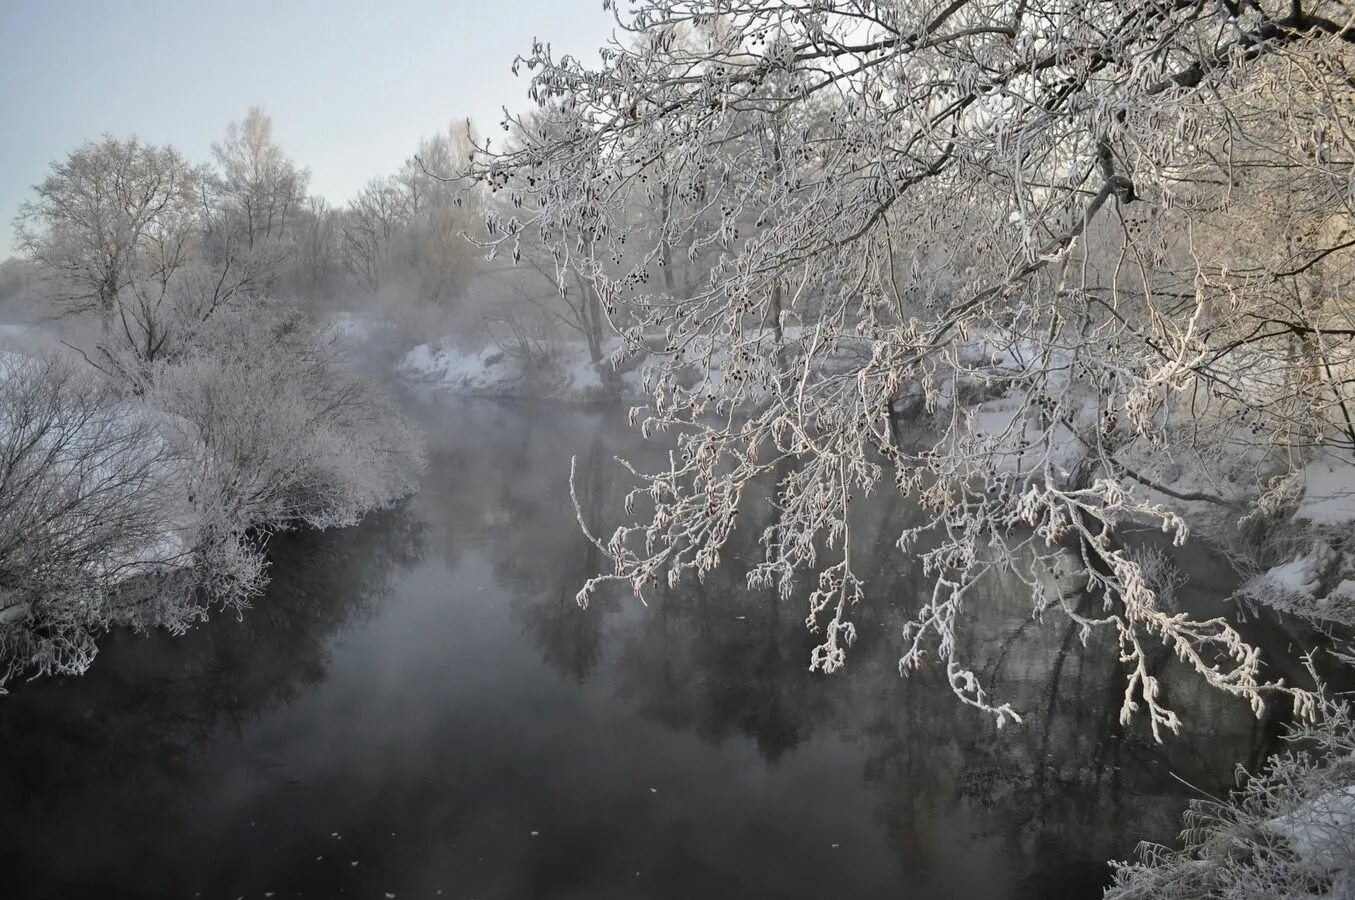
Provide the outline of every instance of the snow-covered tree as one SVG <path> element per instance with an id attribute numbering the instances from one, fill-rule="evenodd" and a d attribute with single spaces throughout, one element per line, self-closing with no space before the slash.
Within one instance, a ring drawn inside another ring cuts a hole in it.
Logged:
<path id="1" fill-rule="evenodd" d="M 199 348 L 156 369 L 149 401 L 169 415 L 164 434 L 183 462 L 194 514 L 208 529 L 242 536 L 249 529 L 276 531 L 302 525 L 319 528 L 353 525 L 365 514 L 412 492 L 422 468 L 422 449 L 418 437 L 379 390 L 345 366 L 337 341 L 303 316 L 276 302 L 259 301 L 216 315 L 198 336 Z"/>
<path id="2" fill-rule="evenodd" d="M 302 292 L 312 299 L 319 299 L 332 292 L 337 285 L 342 265 L 340 223 L 341 213 L 322 197 L 314 196 L 307 198 L 300 212 L 297 232 L 294 271 L 297 285 Z"/>
<path id="3" fill-rule="evenodd" d="M 447 302 L 466 287 L 476 263 L 474 250 L 462 236 L 471 223 L 470 213 L 452 183 L 464 167 L 472 140 L 468 124 L 421 141 L 417 153 L 405 161 L 396 174 L 372 179 L 343 213 L 341 222 L 342 254 L 345 265 L 360 287 L 374 295 L 392 292 L 433 307 Z"/>
<path id="4" fill-rule="evenodd" d="M 345 266 L 360 287 L 373 294 L 381 290 L 387 278 L 391 264 L 392 246 L 401 231 L 407 214 L 403 195 L 397 182 L 391 177 L 371 179 L 343 214 L 340 227 L 342 258 Z"/>
<path id="5" fill-rule="evenodd" d="M 407 214 L 403 229 L 394 247 L 394 264 L 407 288 L 419 302 L 435 306 L 446 304 L 465 289 L 477 265 L 476 253 L 464 236 L 466 230 L 473 227 L 472 210 L 463 203 L 454 186 L 453 177 L 465 168 L 474 137 L 468 123 L 421 141 L 417 153 L 403 164 L 395 179 L 403 190 Z"/>
<path id="6" fill-rule="evenodd" d="M 0 688 L 16 670 L 34 668 L 39 672 L 80 672 L 94 655 L 93 634 L 127 615 L 112 598 L 118 584 L 174 563 L 181 550 L 164 512 L 172 500 L 168 487 L 173 468 L 170 450 L 159 440 L 152 419 L 130 415 L 119 391 L 91 370 L 58 360 L 7 353 L 0 356 Z"/>
<path id="7" fill-rule="evenodd" d="M 242 123 L 230 122 L 223 140 L 212 145 L 212 151 L 218 167 L 212 182 L 218 197 L 217 201 L 232 238 L 252 249 L 262 244 L 290 241 L 301 217 L 310 173 L 297 167 L 272 137 L 272 120 L 260 107 L 251 107 Z"/>
<path id="8" fill-rule="evenodd" d="M 119 298 L 128 287 L 143 281 L 165 284 L 186 261 L 191 243 L 198 237 L 197 198 L 203 174 L 171 147 L 147 146 L 134 137 L 122 140 L 107 135 L 99 141 L 86 143 L 52 166 L 49 175 L 34 188 L 35 197 L 21 205 L 16 222 L 17 245 L 47 279 L 47 294 L 67 311 L 96 311 L 102 318 L 106 331 L 114 328 Z"/>
<path id="9" fill-rule="evenodd" d="M 522 59 L 539 105 L 568 110 L 572 127 L 534 131 L 513 121 L 522 143 L 476 154 L 477 183 L 509 198 L 489 216 L 487 241 L 509 250 L 530 239 L 548 245 L 562 286 L 575 274 L 590 281 L 608 318 L 633 348 L 661 346 L 650 371 L 651 404 L 634 412 L 643 430 L 676 432 L 680 446 L 663 472 L 637 472 L 639 520 L 597 540 L 616 567 L 585 586 L 618 579 L 635 588 L 716 567 L 746 495 L 770 479 L 781 514 L 762 536 L 766 559 L 751 570 L 750 585 L 788 588 L 796 571 L 821 568 L 807 623 L 823 636 L 810 665 L 828 673 L 840 667 L 856 634 L 851 612 L 866 594 L 851 528 L 853 500 L 876 489 L 902 490 L 931 512 L 925 524 L 898 534 L 898 549 L 921 554 L 934 581 L 904 632 L 903 672 L 935 655 L 961 699 L 1006 721 L 1017 712 L 989 693 L 955 650 L 969 592 L 991 570 L 1015 572 L 1030 590 L 1033 612 L 1060 611 L 1087 628 L 1114 628 L 1127 676 L 1123 715 L 1145 710 L 1155 732 L 1180 726 L 1147 659 L 1160 641 L 1211 684 L 1260 706 L 1268 691 L 1288 690 L 1307 711 L 1312 696 L 1280 683 L 1224 619 L 1198 620 L 1165 608 L 1117 529 L 1128 521 L 1151 522 L 1184 542 L 1192 524 L 1269 515 L 1293 501 L 1296 479 L 1313 454 L 1337 448 L 1348 466 L 1352 323 L 1349 316 L 1354 30 L 1346 8 L 1333 0 L 1141 4 L 1124 0 L 642 0 L 617 19 L 623 33 L 594 68 L 539 43 Z M 670 254 L 714 258 L 688 291 L 659 276 Z M 632 209 L 668 209 L 660 229 L 635 228 Z M 1093 601 L 1050 577 L 1071 561 Z"/>

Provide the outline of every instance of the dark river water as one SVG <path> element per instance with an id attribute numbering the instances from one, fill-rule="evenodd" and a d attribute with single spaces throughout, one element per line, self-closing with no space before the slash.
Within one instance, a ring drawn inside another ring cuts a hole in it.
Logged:
<path id="1" fill-rule="evenodd" d="M 566 486 L 570 456 L 578 455 L 581 494 L 599 529 L 619 517 L 624 478 L 612 454 L 634 450 L 637 440 L 614 415 L 426 400 L 421 411 L 430 432 L 431 468 L 416 498 L 351 530 L 274 539 L 272 588 L 241 618 L 220 616 L 186 636 L 111 634 L 87 676 L 21 684 L 0 702 L 0 897 L 13 898 L 796 898 L 1092 898 L 1140 838 L 1172 840 L 1192 787 L 1215 792 L 1270 743 L 1269 729 L 1240 706 L 1167 671 L 1169 696 L 1192 730 L 1162 746 L 1116 723 L 1122 683 L 1112 644 L 1094 637 L 1085 647 L 1063 619 L 1032 620 L 1022 592 L 999 583 L 973 605 L 964 645 L 993 689 L 1023 712 L 1025 725 L 1003 729 L 957 702 L 931 673 L 898 677 L 899 624 L 925 588 L 919 572 L 888 546 L 914 513 L 902 502 L 870 510 L 864 527 L 880 537 L 867 605 L 856 616 L 860 638 L 841 673 L 811 675 L 804 600 L 744 589 L 738 556 L 707 582 L 652 596 L 646 608 L 627 595 L 604 595 L 584 611 L 572 599 L 582 580 L 601 564 L 579 533 Z M 1221 566 L 1204 557 L 1189 562 L 1192 596 L 1209 600 L 1227 583 Z"/>

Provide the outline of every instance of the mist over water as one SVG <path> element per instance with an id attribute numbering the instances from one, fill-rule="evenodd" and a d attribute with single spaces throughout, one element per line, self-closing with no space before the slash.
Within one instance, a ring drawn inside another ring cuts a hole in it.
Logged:
<path id="1" fill-rule="evenodd" d="M 269 590 L 242 616 L 218 616 L 184 637 L 111 633 L 87 676 L 16 684 L 0 707 L 0 863 L 25 898 L 282 897 L 1094 897 L 1139 839 L 1172 839 L 1187 797 L 1231 785 L 1233 764 L 1270 747 L 1269 725 L 1163 662 L 1172 702 L 1196 727 L 1162 745 L 1116 722 L 1124 681 L 1104 635 L 1085 644 L 1063 618 L 1030 619 L 1027 598 L 1000 582 L 976 601 L 964 641 L 991 688 L 1021 711 L 1026 724 L 1001 730 L 954 699 L 939 672 L 897 675 L 898 627 L 927 584 L 909 557 L 878 552 L 847 668 L 831 676 L 809 673 L 804 590 L 789 600 L 744 587 L 742 573 L 771 512 L 751 508 L 731 560 L 705 581 L 651 593 L 646 607 L 627 593 L 607 592 L 581 610 L 574 594 L 604 562 L 581 535 L 567 489 L 570 457 L 577 456 L 579 496 L 593 532 L 606 535 L 622 515 L 623 475 L 612 456 L 652 459 L 664 448 L 642 442 L 613 414 L 428 398 L 410 401 L 429 435 L 430 466 L 416 497 L 351 529 L 275 537 Z M 858 531 L 885 547 L 916 511 L 897 500 L 866 508 Z M 1187 602 L 1207 603 L 1222 593 L 1216 560 L 1185 558 Z"/>

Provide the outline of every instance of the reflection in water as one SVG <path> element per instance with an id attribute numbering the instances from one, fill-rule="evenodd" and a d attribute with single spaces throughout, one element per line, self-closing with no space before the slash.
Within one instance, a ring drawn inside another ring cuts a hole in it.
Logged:
<path id="1" fill-rule="evenodd" d="M 103 642 L 97 676 L 37 681 L 0 700 L 0 832 L 6 836 L 0 854 L 10 878 L 21 884 L 40 885 L 57 873 L 70 884 L 53 897 L 81 887 L 126 884 L 129 896 L 147 895 L 134 886 L 149 874 L 141 872 L 148 835 L 173 835 L 178 824 L 199 814 L 184 802 L 192 789 L 215 775 L 205 763 L 203 748 L 242 732 L 263 712 L 284 706 L 325 680 L 334 635 L 371 615 L 388 596 L 390 573 L 421 555 L 421 524 L 399 508 L 374 515 L 359 528 L 326 533 L 289 534 L 276 538 L 270 552 L 275 562 L 270 593 L 240 618 L 222 616 L 182 637 L 115 632 Z"/>
<path id="2" fill-rule="evenodd" d="M 594 534 L 621 518 L 622 488 L 612 456 L 656 454 L 608 416 L 477 404 L 427 407 L 433 463 L 422 491 L 408 506 L 347 531 L 278 539 L 272 589 L 240 620 L 217 620 L 181 639 L 113 634 L 87 677 L 30 684 L 0 702 L 0 864 L 38 897 L 436 896 L 559 897 L 1096 897 L 1108 857 L 1128 855 L 1139 838 L 1170 839 L 1192 783 L 1211 792 L 1230 780 L 1232 761 L 1265 748 L 1269 739 L 1245 708 L 1166 671 L 1174 702 L 1197 731 L 1160 747 L 1117 721 L 1122 682 L 1112 645 L 1082 638 L 1061 619 L 1032 620 L 1018 584 L 994 581 L 973 607 L 967 651 L 994 690 L 1021 709 L 1026 724 L 1002 731 L 952 698 L 939 672 L 898 677 L 898 628 L 925 589 L 920 572 L 888 547 L 915 513 L 903 502 L 879 502 L 853 530 L 879 536 L 868 608 L 857 615 L 861 637 L 841 674 L 811 675 L 805 598 L 744 589 L 740 565 L 759 552 L 750 537 L 773 522 L 770 507 L 748 509 L 744 538 L 713 576 L 647 598 L 604 592 L 584 611 L 573 601 L 578 587 L 603 562 L 578 532 L 566 482 L 571 454 L 578 457 L 578 490 Z"/>

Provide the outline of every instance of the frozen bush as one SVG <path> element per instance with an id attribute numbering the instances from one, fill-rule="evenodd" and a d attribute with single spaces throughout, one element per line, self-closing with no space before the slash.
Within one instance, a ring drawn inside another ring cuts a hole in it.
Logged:
<path id="1" fill-rule="evenodd" d="M 218 317 L 202 334 L 201 349 L 158 368 L 149 400 L 167 414 L 169 441 L 185 461 L 187 499 L 205 528 L 227 534 L 253 529 L 268 532 L 303 524 L 320 528 L 353 524 L 364 514 L 410 492 L 423 462 L 418 438 L 378 390 L 343 366 L 337 342 L 295 313 L 260 304 Z"/>
<path id="2" fill-rule="evenodd" d="M 1294 746 L 1272 757 L 1261 772 L 1251 777 L 1239 769 L 1243 786 L 1224 800 L 1194 801 L 1185 816 L 1182 850 L 1173 850 L 1153 843 L 1139 846 L 1139 862 L 1118 864 L 1114 884 L 1106 891 L 1106 900 L 1201 900 L 1205 899 L 1355 897 L 1355 734 L 1347 707 L 1328 703 L 1318 724 L 1303 725 L 1288 737 Z"/>
<path id="3" fill-rule="evenodd" d="M 113 624 L 185 630 L 215 606 L 239 608 L 260 591 L 267 580 L 261 540 L 270 532 L 301 525 L 321 528 L 354 524 L 362 515 L 411 492 L 423 461 L 418 437 L 375 388 L 344 367 L 335 344 L 304 318 L 277 307 L 256 303 L 213 316 L 183 351 L 149 369 L 132 396 L 92 369 L 57 359 L 0 354 L 0 686 L 17 672 L 74 674 L 85 671 L 95 655 L 95 637 Z"/>
<path id="4" fill-rule="evenodd" d="M 107 381 L 56 358 L 33 358 L 10 353 L 0 356 L 0 687 L 16 670 L 31 668 L 40 674 L 82 672 L 94 654 L 93 634 L 127 615 L 114 591 L 119 584 L 178 564 L 183 554 L 182 540 L 166 528 L 165 510 L 172 501 L 167 489 L 173 466 L 169 451 L 158 438 L 150 418 L 129 407 Z"/>

